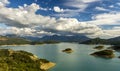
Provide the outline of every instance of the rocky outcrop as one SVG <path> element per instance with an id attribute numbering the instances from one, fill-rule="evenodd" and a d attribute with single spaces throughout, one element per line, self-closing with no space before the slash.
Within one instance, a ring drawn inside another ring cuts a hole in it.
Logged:
<path id="1" fill-rule="evenodd" d="M 40 67 L 41 69 L 46 70 L 50 69 L 51 67 L 55 66 L 55 63 L 49 62 L 47 63 L 42 63 Z"/>
<path id="2" fill-rule="evenodd" d="M 115 56 L 113 50 L 101 50 L 103 51 L 98 51 L 91 54 L 91 55 L 99 57 L 108 58 L 113 58 Z"/>
<path id="3" fill-rule="evenodd" d="M 45 59 L 40 59 L 35 55 L 34 55 L 31 53 L 23 51 L 16 51 L 9 49 L 0 49 L 0 71 L 2 70 L 3 71 L 44 71 L 49 69 L 54 66 L 55 66 L 55 63 L 53 63 Z"/>

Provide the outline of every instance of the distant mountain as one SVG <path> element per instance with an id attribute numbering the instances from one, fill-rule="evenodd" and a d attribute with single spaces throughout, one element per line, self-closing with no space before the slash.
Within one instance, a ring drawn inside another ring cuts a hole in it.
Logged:
<path id="1" fill-rule="evenodd" d="M 89 40 L 89 38 L 85 36 L 78 35 L 72 36 L 61 36 L 57 35 L 54 35 L 50 36 L 44 36 L 38 40 L 41 41 L 53 41 L 66 42 L 82 42 L 88 40 Z"/>
<path id="2" fill-rule="evenodd" d="M 92 39 L 82 42 L 82 44 L 107 44 L 116 45 L 120 45 L 120 37 L 116 37 L 114 38 L 106 39 L 96 38 Z"/>
<path id="3" fill-rule="evenodd" d="M 33 41 L 39 41 L 40 39 L 40 37 L 28 36 L 24 36 L 21 38 L 23 38 Z"/>
<path id="4" fill-rule="evenodd" d="M 116 38 L 107 39 L 110 41 L 120 41 L 120 35 L 119 37 L 114 37 Z"/>
<path id="5" fill-rule="evenodd" d="M 7 34 L 3 37 L 7 37 L 12 38 L 10 37 L 15 38 L 15 37 L 18 38 L 16 37 L 20 38 L 18 35 L 14 34 Z"/>
<path id="6" fill-rule="evenodd" d="M 115 37 L 115 38 L 108 39 L 108 42 L 115 45 L 120 45 L 120 35 L 119 37 Z"/>
<path id="7" fill-rule="evenodd" d="M 82 42 L 82 44 L 107 44 L 108 40 L 107 39 L 95 38 L 93 39 L 92 39 Z"/>
<path id="8" fill-rule="evenodd" d="M 17 37 L 12 37 L 4 36 L 0 36 L 0 45 L 17 45 L 26 44 L 30 44 L 32 42 L 28 40 L 23 38 Z"/>
<path id="9" fill-rule="evenodd" d="M 16 35 L 7 35 L 5 36 L 0 36 L 0 45 L 5 44 L 3 45 L 16 44 L 36 44 L 49 43 L 64 42 L 76 42 L 82 44 L 103 44 L 116 45 L 120 45 L 120 37 L 111 38 L 109 39 L 105 39 L 97 38 L 91 39 L 85 36 L 81 35 L 68 36 L 58 35 L 50 35 L 52 36 L 48 35 L 44 36 L 40 38 L 40 37 L 25 36 L 21 37 Z"/>

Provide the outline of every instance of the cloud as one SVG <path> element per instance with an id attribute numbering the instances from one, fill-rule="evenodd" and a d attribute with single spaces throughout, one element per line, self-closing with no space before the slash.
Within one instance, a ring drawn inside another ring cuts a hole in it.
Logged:
<path id="1" fill-rule="evenodd" d="M 36 4 L 34 3 L 30 4 L 32 5 L 28 5 L 24 4 L 24 6 L 19 6 L 19 8 L 8 8 L 4 6 L 3 5 L 0 9 L 0 22 L 5 24 L 9 26 L 10 26 L 12 27 L 8 30 L 6 29 L 6 33 L 8 33 L 7 31 L 11 31 L 11 33 L 14 33 L 20 35 L 20 34 L 27 35 L 27 34 L 30 35 L 41 35 L 45 34 L 43 35 L 52 34 L 62 34 L 69 33 L 74 34 L 72 33 L 81 34 L 90 35 L 94 34 L 98 31 L 100 31 L 102 30 L 98 27 L 94 25 L 83 23 L 79 22 L 77 19 L 73 18 L 64 18 L 56 19 L 52 17 L 47 16 L 37 15 L 35 12 L 39 9 L 41 8 Z M 50 30 L 52 31 L 47 31 L 46 29 Z M 96 30 L 94 31 L 90 30 L 92 29 Z M 42 34 L 41 32 L 42 30 Z M 32 31 L 33 30 L 35 31 Z M 18 32 L 15 32 L 16 31 Z M 91 32 L 88 32 L 89 31 Z"/>
<path id="2" fill-rule="evenodd" d="M 0 22 L 4 23 L 10 26 L 11 26 L 13 25 L 18 27 L 29 26 L 37 25 L 42 24 L 40 25 L 44 24 L 49 23 L 54 23 L 55 19 L 56 18 L 51 18 L 48 16 L 49 17 L 45 17 L 41 15 L 37 15 L 35 12 L 39 9 L 40 9 L 39 5 L 38 5 L 34 3 L 30 4 L 32 5 L 28 5 L 24 4 L 24 6 L 19 6 L 19 8 L 8 8 L 4 6 L 0 8 Z"/>
<path id="3" fill-rule="evenodd" d="M 75 1 L 71 0 L 67 0 L 65 4 L 64 5 L 72 7 L 80 8 L 84 8 L 90 3 L 95 2 L 100 0 L 73 0 Z"/>
<path id="4" fill-rule="evenodd" d="M 58 14 L 53 14 L 50 16 L 59 17 L 69 17 L 67 18 L 72 17 L 76 15 L 78 15 L 80 14 L 74 11 L 74 13 L 72 9 L 71 11 L 69 10 L 64 10 L 64 14 L 63 12 Z"/>
<path id="5" fill-rule="evenodd" d="M 35 30 L 30 28 L 22 28 L 12 27 L 8 27 L 6 28 L 0 28 L 1 33 L 0 34 L 1 35 L 14 34 L 21 36 L 34 36 L 36 35 L 32 33 L 36 31 Z"/>
<path id="6" fill-rule="evenodd" d="M 40 7 L 40 10 L 46 11 L 53 10 L 50 8 L 46 8 Z"/>
<path id="7" fill-rule="evenodd" d="M 120 3 L 118 3 L 116 4 L 120 6 Z"/>
<path id="8" fill-rule="evenodd" d="M 53 8 L 55 12 L 64 12 L 64 10 L 57 6 L 53 6 L 55 7 Z"/>
<path id="9" fill-rule="evenodd" d="M 120 32 L 119 34 L 120 30 L 120 27 L 112 27 L 114 28 L 107 30 L 105 30 L 103 31 L 111 36 L 112 39 L 112 37 L 116 37 L 120 36 Z"/>
<path id="10" fill-rule="evenodd" d="M 94 16 L 92 21 L 79 22 L 76 18 L 62 18 L 62 17 L 57 19 L 53 17 L 47 16 L 43 16 L 39 14 L 36 14 L 36 11 L 41 9 L 41 7 L 35 3 L 33 3 L 30 5 L 24 4 L 24 6 L 20 6 L 17 8 L 9 8 L 1 4 L 8 4 L 1 1 L 0 7 L 0 23 L 3 23 L 10 27 L 4 28 L 0 28 L 0 31 L 3 31 L 0 33 L 1 35 L 8 34 L 16 34 L 22 36 L 35 36 L 52 35 L 56 34 L 63 35 L 67 35 L 82 34 L 91 37 L 98 37 L 105 36 L 111 34 L 108 31 L 104 30 L 97 26 L 98 25 L 103 25 L 103 21 L 104 22 L 105 22 L 104 24 L 109 24 L 118 23 L 120 14 L 118 13 L 102 14 L 96 15 Z M 66 9 L 62 10 L 60 7 L 56 7 L 55 10 L 56 12 L 60 12 L 64 11 L 68 13 L 69 12 L 76 12 L 72 10 Z M 95 1 L 97 0 L 94 0 L 86 1 L 80 0 L 84 3 L 89 3 Z M 82 9 L 77 9 L 79 10 L 81 10 Z M 77 10 L 75 11 L 77 12 L 78 12 Z"/>
<path id="11" fill-rule="evenodd" d="M 73 17 L 80 14 L 80 13 L 85 11 L 91 4 L 92 3 L 100 0 L 67 0 L 62 4 L 66 7 L 68 7 L 68 9 L 62 9 L 59 7 L 54 7 L 54 11 L 56 12 L 60 12 L 56 14 L 51 15 L 53 16 L 62 17 Z"/>
<path id="12" fill-rule="evenodd" d="M 77 0 L 78 2 L 89 3 L 97 1 L 100 1 L 98 0 Z"/>
<path id="13" fill-rule="evenodd" d="M 113 29 L 118 30 L 120 30 L 120 27 L 113 27 Z"/>
<path id="14" fill-rule="evenodd" d="M 93 19 L 94 20 L 87 22 L 89 23 L 97 25 L 120 25 L 119 22 L 120 24 L 119 16 L 120 18 L 120 12 L 115 12 L 117 13 L 109 13 L 99 14 L 92 17 Z"/>
<path id="15" fill-rule="evenodd" d="M 109 11 L 109 10 L 102 7 L 97 7 L 94 9 L 98 10 L 103 11 Z M 110 7 L 111 7 L 111 6 L 110 5 Z"/>
<path id="16" fill-rule="evenodd" d="M 69 0 L 69 1 L 67 0 L 67 2 L 66 3 L 64 3 L 65 6 L 76 8 L 76 10 L 75 9 L 73 10 L 71 9 L 70 12 L 75 12 L 76 11 L 76 12 L 81 12 L 84 11 L 88 7 L 89 4 L 85 2 L 83 2 L 83 0 L 75 0 L 73 1 L 73 0 Z M 77 10 L 77 11 L 76 10 Z"/>
<path id="17" fill-rule="evenodd" d="M 5 5 L 11 3 L 7 0 L 0 0 L 0 5 Z"/>
<path id="18" fill-rule="evenodd" d="M 114 8 L 114 5 L 111 5 L 108 7 L 113 8 Z"/>

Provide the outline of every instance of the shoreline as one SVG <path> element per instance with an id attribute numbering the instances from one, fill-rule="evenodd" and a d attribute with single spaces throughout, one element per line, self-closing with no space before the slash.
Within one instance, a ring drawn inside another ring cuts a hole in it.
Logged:
<path id="1" fill-rule="evenodd" d="M 15 44 L 5 45 L 7 44 L 3 45 L 0 45 L 1 46 L 22 46 L 33 45 L 38 45 L 49 44 L 59 44 L 57 43 L 43 43 L 41 44 Z"/>
<path id="2" fill-rule="evenodd" d="M 16 44 L 4 45 L 0 45 L 1 46 L 21 46 L 34 45 L 38 45 L 49 44 L 53 44 L 66 43 L 72 43 L 70 42 L 60 42 L 58 43 L 48 43 L 36 44 Z M 109 45 L 107 44 L 81 44 L 84 45 L 96 45 L 94 46 L 99 45 Z M 78 44 L 80 43 L 75 43 Z M 110 44 L 109 46 L 111 46 Z"/>

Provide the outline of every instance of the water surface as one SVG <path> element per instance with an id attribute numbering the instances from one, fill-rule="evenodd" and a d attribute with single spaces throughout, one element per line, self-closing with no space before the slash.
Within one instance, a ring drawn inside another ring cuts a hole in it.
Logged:
<path id="1" fill-rule="evenodd" d="M 120 59 L 116 58 L 118 57 L 111 59 L 109 59 L 97 58 L 93 56 L 89 55 L 91 53 L 98 50 L 93 49 L 93 47 L 97 46 L 95 45 L 85 45 L 81 44 L 69 43 L 61 43 L 57 44 L 52 44 L 36 45 L 33 46 L 33 45 L 16 46 L 0 46 L 0 49 L 4 48 L 6 49 L 23 50 L 30 52 L 36 55 L 40 58 L 48 59 L 49 60 L 56 63 L 57 65 L 48 71 L 120 71 Z M 64 53 L 61 51 L 65 49 L 66 48 L 72 48 L 74 52 L 70 54 Z M 119 53 L 116 53 L 116 55 L 120 55 Z M 105 45 L 105 47 L 110 47 L 106 45 Z"/>

